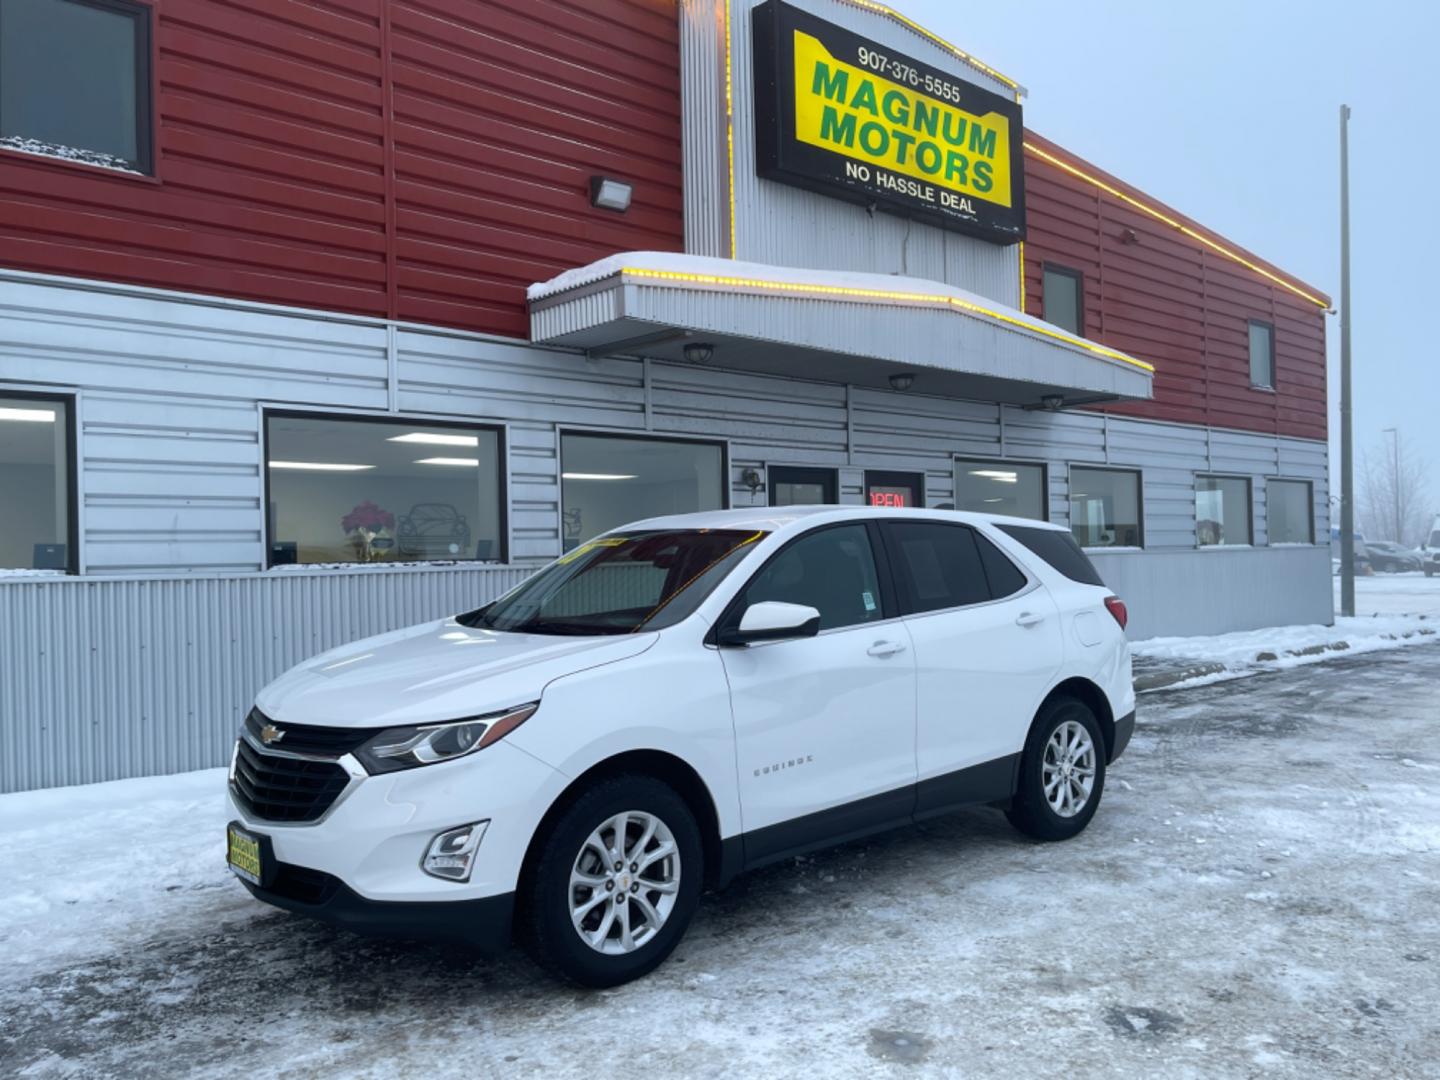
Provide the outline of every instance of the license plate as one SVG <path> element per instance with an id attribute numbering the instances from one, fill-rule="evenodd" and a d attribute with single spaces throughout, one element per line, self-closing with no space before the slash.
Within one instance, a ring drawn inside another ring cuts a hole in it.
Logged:
<path id="1" fill-rule="evenodd" d="M 235 825 L 229 825 L 227 831 L 227 861 L 232 871 L 240 877 L 256 885 L 262 884 L 262 859 L 260 839 Z"/>

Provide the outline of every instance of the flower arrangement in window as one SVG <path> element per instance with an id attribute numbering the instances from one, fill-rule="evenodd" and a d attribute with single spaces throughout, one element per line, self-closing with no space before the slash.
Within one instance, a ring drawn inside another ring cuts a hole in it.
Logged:
<path id="1" fill-rule="evenodd" d="M 393 545 L 393 531 L 395 527 L 395 516 L 367 499 L 355 507 L 341 519 L 342 530 L 350 535 L 355 546 L 358 560 L 366 563 L 380 560 L 388 556 Z"/>

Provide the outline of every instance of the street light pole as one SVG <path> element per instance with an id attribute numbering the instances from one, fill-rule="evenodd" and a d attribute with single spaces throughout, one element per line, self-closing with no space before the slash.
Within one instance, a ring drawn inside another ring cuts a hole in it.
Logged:
<path id="1" fill-rule="evenodd" d="M 1392 469 L 1391 494 L 1394 506 L 1395 543 L 1403 545 L 1401 533 L 1400 480 L 1398 445 L 1398 433 L 1397 428 L 1391 427 L 1382 430 L 1392 436 Z"/>
<path id="2" fill-rule="evenodd" d="M 1341 327 L 1340 403 L 1341 423 L 1341 553 L 1341 615 L 1353 618 L 1355 611 L 1353 471 L 1351 380 L 1351 329 L 1348 155 L 1348 122 L 1351 110 L 1348 105 L 1341 105 L 1340 110 Z"/>

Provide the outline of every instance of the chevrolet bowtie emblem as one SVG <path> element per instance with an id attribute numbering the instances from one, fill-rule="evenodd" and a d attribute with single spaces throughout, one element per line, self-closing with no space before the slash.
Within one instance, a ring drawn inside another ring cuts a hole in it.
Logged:
<path id="1" fill-rule="evenodd" d="M 260 729 L 260 737 L 262 742 L 266 745 L 280 741 L 286 733 L 272 724 L 268 723 Z"/>

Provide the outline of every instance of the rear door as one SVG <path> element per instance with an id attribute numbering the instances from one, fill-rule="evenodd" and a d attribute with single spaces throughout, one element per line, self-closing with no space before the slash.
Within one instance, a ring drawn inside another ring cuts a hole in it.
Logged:
<path id="1" fill-rule="evenodd" d="M 917 680 L 917 813 L 922 814 L 961 804 L 1009 796 L 1015 756 L 1021 751 L 1032 718 L 1060 665 L 1062 640 L 1058 612 L 1048 593 L 976 529 L 957 523 L 900 520 L 883 522 L 880 527 L 893 571 L 898 598 L 915 653 Z"/>
<path id="2" fill-rule="evenodd" d="M 916 665 L 905 625 L 885 605 L 872 525 L 849 523 L 809 531 L 776 554 L 752 578 L 724 618 L 736 618 L 748 605 L 768 600 L 810 605 L 822 614 L 818 636 L 720 650 L 731 692 L 747 861 L 752 863 L 812 844 L 908 819 L 915 780 Z"/>

